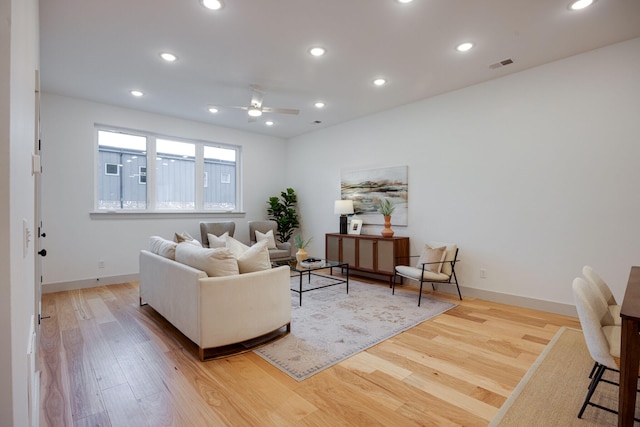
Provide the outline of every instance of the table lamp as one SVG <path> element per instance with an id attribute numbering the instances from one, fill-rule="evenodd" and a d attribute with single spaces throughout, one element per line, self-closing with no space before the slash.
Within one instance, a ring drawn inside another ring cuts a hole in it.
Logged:
<path id="1" fill-rule="evenodd" d="M 353 200 L 336 200 L 334 206 L 334 214 L 340 214 L 340 234 L 347 234 L 347 214 L 354 214 Z"/>

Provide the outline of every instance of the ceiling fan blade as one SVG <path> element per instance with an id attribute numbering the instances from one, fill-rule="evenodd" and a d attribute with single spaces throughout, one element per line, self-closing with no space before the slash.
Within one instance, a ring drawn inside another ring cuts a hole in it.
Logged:
<path id="1" fill-rule="evenodd" d="M 290 114 L 295 115 L 299 114 L 299 110 L 297 109 L 277 108 L 263 107 L 262 110 L 264 112 L 276 113 L 285 114 Z"/>

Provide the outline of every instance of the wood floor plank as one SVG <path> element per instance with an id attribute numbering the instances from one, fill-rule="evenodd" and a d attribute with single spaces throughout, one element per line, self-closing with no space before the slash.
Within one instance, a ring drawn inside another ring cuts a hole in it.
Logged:
<path id="1" fill-rule="evenodd" d="M 425 426 L 486 426 L 561 325 L 580 328 L 576 318 L 469 298 L 459 301 L 456 294 L 425 292 L 423 297 L 433 297 L 457 303 L 457 307 L 387 340 L 301 382 L 296 381 L 253 352 L 202 362 L 198 360 L 196 346 L 149 306 L 139 306 L 137 282 L 42 295 L 43 313 L 52 317 L 43 320 L 40 337 L 41 399 L 41 425 L 46 426 L 204 426 Z M 388 282 L 359 278 L 371 285 L 388 288 Z M 404 286 L 402 291 L 417 294 L 416 288 Z"/>

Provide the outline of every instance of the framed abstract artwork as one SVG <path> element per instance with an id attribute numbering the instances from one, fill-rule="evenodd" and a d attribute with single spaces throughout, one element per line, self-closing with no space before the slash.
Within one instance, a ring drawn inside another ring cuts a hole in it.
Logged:
<path id="1" fill-rule="evenodd" d="M 343 171 L 341 175 L 341 198 L 353 201 L 355 214 L 358 220 L 363 220 L 363 224 L 384 225 L 384 218 L 378 211 L 378 205 L 381 200 L 389 200 L 395 207 L 392 217 L 392 226 L 406 226 L 408 222 L 408 166 L 403 166 L 361 170 Z"/>

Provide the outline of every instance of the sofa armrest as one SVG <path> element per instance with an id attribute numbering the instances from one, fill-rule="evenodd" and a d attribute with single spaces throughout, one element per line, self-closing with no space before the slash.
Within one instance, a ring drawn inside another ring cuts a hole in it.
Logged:
<path id="1" fill-rule="evenodd" d="M 140 302 L 148 304 L 190 339 L 196 343 L 199 335 L 198 309 L 199 292 L 199 280 L 207 277 L 206 273 L 186 265 L 152 253 L 143 249 L 139 256 L 140 267 L 139 282 Z"/>
<path id="2" fill-rule="evenodd" d="M 204 348 L 215 347 L 240 342 L 275 330 L 289 323 L 291 318 L 290 271 L 288 265 L 267 270 L 224 277 L 207 277 L 199 280 L 201 296 L 200 300 L 201 326 L 200 346 Z"/>

